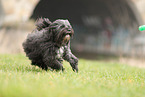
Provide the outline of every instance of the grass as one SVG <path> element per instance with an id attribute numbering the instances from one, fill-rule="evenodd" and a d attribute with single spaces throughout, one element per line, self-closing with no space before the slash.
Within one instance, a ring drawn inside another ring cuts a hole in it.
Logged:
<path id="1" fill-rule="evenodd" d="M 74 73 L 71 69 L 71 68 L 67 62 L 64 62 L 64 67 L 66 68 L 65 72 L 58 72 L 44 71 L 37 67 L 33 66 L 30 65 L 30 61 L 22 54 L 12 55 L 7 55 L 0 55 L 0 97 L 144 97 L 145 95 L 145 69 L 143 68 L 137 68 L 117 63 L 107 62 L 103 62 L 95 61 L 80 59 L 79 62 L 79 73 Z"/>

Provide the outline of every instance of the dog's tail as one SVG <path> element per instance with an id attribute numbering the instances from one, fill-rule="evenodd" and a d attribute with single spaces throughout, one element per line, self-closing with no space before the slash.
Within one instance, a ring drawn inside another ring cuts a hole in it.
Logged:
<path id="1" fill-rule="evenodd" d="M 44 28 L 49 27 L 49 26 L 52 22 L 47 18 L 38 18 L 36 21 L 35 26 L 38 28 L 35 28 L 39 31 L 43 29 Z"/>

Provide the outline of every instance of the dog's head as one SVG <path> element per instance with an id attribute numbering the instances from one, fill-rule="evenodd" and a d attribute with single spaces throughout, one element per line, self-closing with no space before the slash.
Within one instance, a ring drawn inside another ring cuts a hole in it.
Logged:
<path id="1" fill-rule="evenodd" d="M 51 23 L 49 27 L 53 35 L 53 40 L 58 46 L 62 46 L 67 44 L 70 40 L 74 33 L 74 31 L 68 20 L 65 20 L 59 19 L 57 20 L 52 23 Z"/>

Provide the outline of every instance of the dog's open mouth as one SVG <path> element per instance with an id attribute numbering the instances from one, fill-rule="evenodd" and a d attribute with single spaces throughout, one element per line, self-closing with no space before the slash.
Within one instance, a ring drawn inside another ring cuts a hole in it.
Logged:
<path id="1" fill-rule="evenodd" d="M 63 44 L 69 43 L 68 42 L 70 39 L 70 35 L 66 35 L 63 40 Z"/>

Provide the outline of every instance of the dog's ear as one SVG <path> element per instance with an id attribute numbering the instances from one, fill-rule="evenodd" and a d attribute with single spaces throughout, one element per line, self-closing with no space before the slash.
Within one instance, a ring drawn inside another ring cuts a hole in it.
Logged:
<path id="1" fill-rule="evenodd" d="M 49 26 L 52 22 L 47 18 L 38 18 L 36 21 L 35 26 L 38 28 L 35 28 L 39 31 L 43 29 L 44 28 L 49 27 Z"/>

